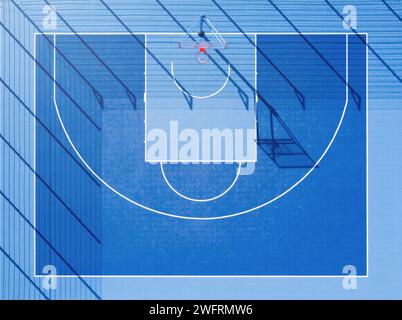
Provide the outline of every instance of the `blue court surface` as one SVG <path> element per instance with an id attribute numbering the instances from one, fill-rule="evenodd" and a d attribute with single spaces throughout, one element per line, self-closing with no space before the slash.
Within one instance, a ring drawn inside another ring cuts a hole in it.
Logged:
<path id="1" fill-rule="evenodd" d="M 206 47 L 208 61 L 200 64 L 194 57 L 196 50 L 176 46 L 184 34 L 36 34 L 35 114 L 52 132 L 36 123 L 35 162 L 35 225 L 50 244 L 36 236 L 36 271 L 47 265 L 55 265 L 60 275 L 195 276 L 339 276 L 346 265 L 355 265 L 358 275 L 367 275 L 367 95 L 367 68 L 365 34 L 234 34 L 221 33 L 228 46 L 224 48 Z"/>

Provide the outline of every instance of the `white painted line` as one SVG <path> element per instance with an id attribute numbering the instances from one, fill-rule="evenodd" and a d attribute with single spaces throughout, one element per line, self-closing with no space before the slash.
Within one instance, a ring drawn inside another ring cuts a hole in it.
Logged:
<path id="1" fill-rule="evenodd" d="M 147 157 L 147 149 L 148 151 L 147 144 L 147 136 L 146 138 L 147 132 L 147 100 L 148 102 L 147 96 L 148 92 L 147 91 L 147 63 L 148 65 L 147 56 L 147 35 L 145 35 L 144 38 L 144 64 L 145 62 L 144 69 L 144 136 L 145 134 L 144 141 L 144 161 L 146 161 Z"/>
<path id="2" fill-rule="evenodd" d="M 176 35 L 184 35 L 187 33 L 181 32 L 167 32 L 163 33 L 159 32 L 79 32 L 75 33 L 71 32 L 37 32 L 34 34 L 49 35 L 94 35 L 158 35 L 162 36 L 167 35 L 165 36 Z M 224 32 L 219 34 L 228 36 L 233 35 L 237 36 L 240 35 L 248 35 L 252 36 L 257 35 L 300 35 L 301 33 L 293 32 L 248 32 L 244 33 L 238 32 L 227 33 Z M 350 33 L 346 32 L 303 32 L 301 34 L 306 35 L 346 35 Z M 360 35 L 367 35 L 367 33 L 357 33 Z M 212 33 L 206 33 L 206 35 L 212 35 Z M 197 35 L 194 32 L 193 35 Z"/>
<path id="3" fill-rule="evenodd" d="M 177 88 L 184 94 L 190 97 L 197 99 L 207 99 L 212 97 L 220 93 L 226 86 L 230 78 L 231 72 L 231 68 L 230 64 L 228 64 L 227 69 L 227 76 L 225 81 L 221 86 L 221 87 L 214 92 L 208 95 L 203 96 L 193 95 L 183 88 L 177 83 L 174 71 L 174 64 L 175 63 L 171 62 L 171 69 L 172 79 Z"/>
<path id="4" fill-rule="evenodd" d="M 169 163 L 174 164 L 178 163 L 185 164 L 232 164 L 239 163 L 239 160 L 239 159 L 226 160 L 222 159 L 214 160 L 190 160 L 170 159 L 160 159 L 156 160 L 146 160 L 145 162 L 153 164 L 160 164 L 161 162 L 166 164 Z M 257 162 L 256 158 L 251 160 L 242 160 L 240 161 L 242 164 L 251 163 L 255 163 Z"/>
<path id="5" fill-rule="evenodd" d="M 34 249 L 33 266 L 33 274 L 36 275 L 36 218 L 36 120 L 37 119 L 33 118 L 33 124 L 34 122 L 33 129 L 34 127 L 33 140 L 34 147 L 33 154 L 33 170 L 34 168 L 33 177 L 33 220 L 34 229 L 33 232 L 33 245 Z M 33 78 L 34 76 L 33 83 L 33 91 L 34 95 L 33 100 L 33 113 L 36 117 L 36 38 L 37 34 L 34 34 L 33 57 L 34 55 Z"/>
<path id="6" fill-rule="evenodd" d="M 368 45 L 369 37 L 367 32 L 366 37 L 366 273 L 368 277 L 369 271 L 369 212 L 369 195 L 368 197 L 369 191 L 369 114 L 369 64 Z"/>
<path id="7" fill-rule="evenodd" d="M 255 137 L 254 135 L 255 143 L 255 154 L 257 158 L 258 148 L 258 115 L 257 111 L 259 98 L 258 95 L 258 84 L 257 80 L 258 74 L 257 53 L 257 35 L 254 35 L 254 92 L 255 96 L 254 103 L 254 107 L 255 127 Z"/>
<path id="8" fill-rule="evenodd" d="M 269 275 L 263 275 L 259 276 L 253 275 L 99 275 L 80 275 L 80 278 L 243 278 L 250 278 L 254 279 L 259 278 L 306 278 L 325 278 L 344 279 L 346 275 L 319 275 L 321 276 L 313 275 L 309 276 L 293 275 L 281 275 L 277 276 Z M 52 278 L 77 278 L 77 276 L 73 275 L 53 275 Z M 368 275 L 347 275 L 348 278 L 355 278 L 359 279 L 364 278 L 368 278 Z M 41 278 L 50 277 L 48 275 L 34 275 L 35 278 Z"/>
<path id="9" fill-rule="evenodd" d="M 79 275 L 83 278 L 330 278 L 339 279 L 344 278 L 344 275 L 322 275 L 318 276 L 286 275 L 275 276 L 271 275 L 262 275 L 260 276 L 252 275 L 165 275 Z M 304 177 L 288 190 L 274 199 L 270 201 L 252 209 L 237 213 L 231 216 L 244 214 L 263 207 L 285 195 L 303 181 L 314 169 L 322 160 L 332 145 L 341 127 L 348 104 L 348 85 L 346 87 L 346 100 L 342 115 L 335 132 L 329 144 L 324 152 L 318 160 L 315 165 Z M 367 194 L 367 233 L 367 274 L 360 276 L 349 276 L 352 278 L 368 278 L 368 187 L 368 98 L 368 50 L 366 46 L 366 145 L 366 153 L 367 175 L 366 180 Z M 94 175 L 102 182 L 104 181 L 98 177 L 86 163 L 80 155 L 69 137 L 59 113 L 56 98 L 55 82 L 53 88 L 53 100 L 59 121 L 70 144 L 81 160 Z M 34 278 L 41 278 L 48 277 L 45 275 L 37 275 L 35 262 L 36 254 L 36 241 L 34 240 Z M 348 84 L 348 70 L 349 66 L 348 49 L 348 40 L 347 42 L 346 56 L 347 84 Z M 74 33 L 35 33 L 34 38 L 34 48 L 36 45 L 36 34 L 49 34 L 51 35 L 64 34 L 66 35 Z M 56 78 L 55 72 L 56 58 L 56 40 L 54 36 L 55 45 L 54 48 L 54 82 Z M 36 62 L 34 65 L 34 94 L 36 97 L 36 77 Z M 36 196 L 34 196 L 34 225 L 36 229 Z M 76 278 L 76 275 L 58 275 L 54 278 Z M 302 33 L 305 34 L 317 34 L 330 35 L 335 34 L 340 35 L 348 33 Z M 298 35 L 298 33 L 254 33 L 254 35 L 263 34 L 294 34 Z M 34 155 L 36 152 L 36 130 L 35 128 L 34 139 Z M 195 220 L 214 220 L 218 218 L 199 219 L 195 218 Z M 35 96 L 34 98 L 34 114 L 36 110 Z M 178 218 L 189 219 L 194 219 L 192 218 L 177 216 Z M 34 162 L 34 169 L 36 169 L 36 156 Z M 368 42 L 368 33 L 360 33 L 365 34 Z M 153 212 L 158 213 L 158 211 L 148 208 Z M 108 35 L 112 33 L 96 33 L 101 34 Z M 36 188 L 36 183 L 34 183 L 34 191 Z M 167 214 L 160 212 L 168 216 L 175 216 Z M 35 49 L 34 56 L 37 54 Z M 89 35 L 94 33 L 85 33 Z M 112 34 L 123 34 L 121 33 L 114 33 Z M 36 236 L 34 230 L 34 239 Z M 33 180 L 36 181 L 35 175 Z M 146 209 L 146 207 L 138 205 Z"/>
<path id="10" fill-rule="evenodd" d="M 166 183 L 172 191 L 182 198 L 193 202 L 210 202 L 218 199 L 222 197 L 230 191 L 236 183 L 240 175 L 242 162 L 240 162 L 237 170 L 236 175 L 232 182 L 228 188 L 218 195 L 213 197 L 201 199 L 199 198 L 194 198 L 186 196 L 175 189 L 166 176 L 164 170 L 163 164 L 164 163 L 160 162 L 160 167 L 162 175 Z"/>

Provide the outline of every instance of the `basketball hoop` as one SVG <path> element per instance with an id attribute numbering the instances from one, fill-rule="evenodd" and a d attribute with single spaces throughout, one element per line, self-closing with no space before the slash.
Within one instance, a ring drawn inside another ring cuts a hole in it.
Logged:
<path id="1" fill-rule="evenodd" d="M 206 64 L 209 60 L 209 54 L 207 50 L 208 48 L 224 49 L 227 47 L 227 43 L 207 18 L 206 16 L 202 16 L 194 22 L 189 31 L 178 44 L 178 48 L 188 48 L 197 49 L 195 56 L 196 60 L 201 64 Z M 204 31 L 204 24 L 210 31 L 208 34 Z M 196 28 L 197 22 L 199 25 L 199 30 L 196 32 L 194 32 Z M 210 36 L 214 40 L 209 39 L 206 35 Z"/>

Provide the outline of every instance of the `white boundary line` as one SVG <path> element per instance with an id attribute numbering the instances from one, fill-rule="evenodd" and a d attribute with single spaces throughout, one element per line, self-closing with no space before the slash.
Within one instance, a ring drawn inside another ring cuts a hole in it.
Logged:
<path id="1" fill-rule="evenodd" d="M 255 94 L 254 101 L 254 115 L 255 123 L 254 125 L 255 129 L 255 133 L 254 138 L 256 143 L 255 144 L 255 156 L 257 160 L 258 154 L 258 115 L 257 111 L 259 98 L 258 97 L 258 79 L 257 81 L 258 75 L 257 52 L 257 36 L 255 33 L 254 38 L 254 90 L 254 96 Z"/>
<path id="2" fill-rule="evenodd" d="M 79 275 L 83 278 L 343 278 L 347 275 L 263 275 L 182 275 Z M 368 278 L 368 267 L 369 263 L 368 256 L 368 201 L 368 141 L 368 85 L 368 50 L 366 44 L 366 190 L 366 219 L 367 223 L 366 240 L 366 251 L 367 249 L 366 262 L 367 266 L 366 275 L 347 276 L 353 278 Z M 347 40 L 350 33 L 304 33 L 302 34 L 321 35 L 346 35 Z M 39 278 L 45 277 L 48 275 L 36 275 L 36 269 L 35 259 L 36 257 L 36 242 L 34 242 L 34 277 Z M 74 35 L 74 33 L 34 33 L 34 47 L 36 47 L 36 36 L 39 34 L 45 34 L 55 35 L 59 34 Z M 316 166 L 320 162 L 334 140 L 342 122 L 341 121 L 338 126 L 336 133 L 321 158 L 317 161 Z M 282 35 L 293 34 L 297 35 L 300 33 L 253 33 L 254 35 L 263 34 L 271 34 Z M 36 229 L 36 195 L 34 198 L 34 225 Z M 76 278 L 76 275 L 58 275 L 54 278 Z M 348 102 L 348 84 L 346 87 L 347 97 L 344 110 L 342 116 L 342 120 L 345 113 Z M 96 33 L 96 35 L 129 34 L 135 34 L 133 33 Z M 36 97 L 36 88 L 35 84 L 36 80 L 36 74 L 34 69 L 35 78 L 34 81 L 34 94 Z M 36 130 L 35 128 L 34 141 L 34 150 L 36 150 Z M 368 33 L 358 33 L 366 36 L 366 43 L 368 43 Z M 36 99 L 34 99 L 34 111 L 36 115 Z M 36 176 L 34 176 L 34 189 L 36 189 Z M 348 61 L 348 50 L 349 46 L 347 44 L 347 63 Z M 145 35 L 145 40 L 148 33 L 138 33 Z M 36 61 L 36 49 L 34 55 L 35 61 Z M 36 172 L 36 160 L 34 168 Z M 93 34 L 91 33 L 79 33 L 82 34 Z M 34 63 L 34 68 L 36 68 L 36 62 Z M 347 65 L 347 76 L 348 74 L 348 63 Z M 36 238 L 35 231 L 34 231 L 34 238 Z"/>
<path id="3" fill-rule="evenodd" d="M 366 273 L 368 278 L 369 272 L 369 213 L 368 215 L 369 207 L 369 200 L 368 196 L 369 192 L 369 121 L 369 114 L 368 116 L 369 110 L 369 59 L 368 48 L 369 36 L 367 32 L 365 36 L 366 38 Z"/>
<path id="4" fill-rule="evenodd" d="M 37 119 L 33 118 L 33 124 L 34 132 L 33 136 L 34 141 L 33 156 L 34 157 L 33 162 L 33 167 L 34 171 L 33 176 L 33 222 L 34 226 L 33 235 L 34 235 L 33 240 L 34 254 L 33 261 L 34 275 L 36 275 L 36 218 L 36 163 L 36 143 L 37 139 L 36 134 L 36 120 Z M 33 83 L 33 112 L 36 117 L 36 33 L 33 40 L 34 48 L 33 57 L 34 55 L 33 78 L 34 76 Z"/>
<path id="5" fill-rule="evenodd" d="M 70 32 L 35 32 L 34 35 L 74 35 L 78 34 L 79 35 L 161 35 L 161 36 L 165 35 L 169 36 L 170 35 L 184 35 L 187 33 L 181 32 L 121 32 L 80 32 L 76 33 Z M 232 33 L 219 33 L 225 35 L 253 35 L 251 36 L 258 35 L 301 35 L 297 32 L 247 32 L 243 33 L 239 32 Z M 304 32 L 300 34 L 307 35 L 349 35 L 349 32 Z M 360 35 L 368 35 L 368 33 L 357 33 Z M 207 35 L 211 35 L 213 33 L 206 33 Z"/>
<path id="6" fill-rule="evenodd" d="M 346 277 L 349 278 L 369 278 L 368 275 L 350 275 L 347 274 L 343 275 L 324 275 L 320 276 L 314 275 L 309 276 L 289 275 L 261 275 L 263 276 L 255 275 L 205 275 L 143 275 L 80 275 L 79 278 L 240 278 L 244 279 L 251 278 L 310 278 L 331 278 L 342 279 Z M 73 275 L 39 275 L 35 274 L 34 278 L 76 278 L 79 276 Z"/>
<path id="7" fill-rule="evenodd" d="M 147 100 L 147 93 L 148 95 L 147 88 L 147 62 L 148 64 L 147 57 L 147 36 L 145 33 L 144 38 L 144 64 L 145 62 L 144 69 L 144 131 L 146 134 L 147 130 L 147 114 L 146 110 Z M 146 135 L 145 133 L 144 140 L 144 161 L 146 161 L 147 157 L 147 149 L 148 151 Z"/>

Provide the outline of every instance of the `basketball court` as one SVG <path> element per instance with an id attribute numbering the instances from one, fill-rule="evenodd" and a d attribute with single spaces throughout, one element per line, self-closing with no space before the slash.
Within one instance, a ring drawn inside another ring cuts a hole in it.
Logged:
<path id="1" fill-rule="evenodd" d="M 50 210 L 42 211 L 48 200 L 42 196 L 43 183 L 36 181 L 36 227 L 46 234 L 52 234 L 55 239 L 77 241 L 88 238 L 95 240 L 94 248 L 82 248 L 81 254 L 62 252 L 83 276 L 341 276 L 343 265 L 356 265 L 360 276 L 367 275 L 367 204 L 366 181 L 367 159 L 367 48 L 356 35 L 341 33 L 219 33 L 206 17 L 201 17 L 199 30 L 197 24 L 186 33 L 48 33 L 35 35 L 36 58 L 42 67 L 35 70 L 35 113 L 57 132 L 77 163 L 67 167 L 59 149 L 50 146 L 46 136 L 37 127 L 35 143 L 37 171 L 53 180 L 56 191 L 59 184 L 75 184 L 76 170 L 85 170 L 87 177 L 82 183 L 97 186 L 92 196 L 76 194 L 86 213 L 80 219 L 60 220 Z M 36 245 L 36 268 L 51 264 L 58 266 L 63 276 L 74 276 L 38 239 Z M 95 274 L 86 256 L 87 251 L 96 250 L 101 267 Z M 69 224 L 70 234 L 58 226 Z M 90 81 L 91 87 L 79 77 L 78 73 Z M 101 216 L 100 222 L 94 223 L 93 215 Z"/>

